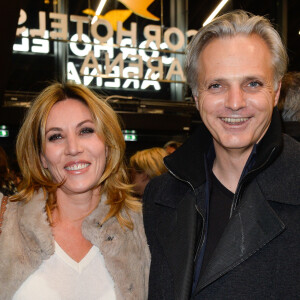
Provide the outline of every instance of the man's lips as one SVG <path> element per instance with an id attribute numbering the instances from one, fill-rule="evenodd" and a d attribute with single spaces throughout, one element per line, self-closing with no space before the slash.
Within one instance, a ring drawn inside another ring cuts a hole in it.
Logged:
<path id="1" fill-rule="evenodd" d="M 230 117 L 222 117 L 221 120 L 227 124 L 233 125 L 237 125 L 242 124 L 246 122 L 251 118 L 249 117 L 237 117 L 239 118 L 235 117 L 236 118 Z"/>
<path id="2" fill-rule="evenodd" d="M 66 164 L 64 168 L 69 171 L 76 171 L 81 170 L 88 167 L 91 163 L 85 161 L 82 161 L 78 162 L 70 162 Z"/>

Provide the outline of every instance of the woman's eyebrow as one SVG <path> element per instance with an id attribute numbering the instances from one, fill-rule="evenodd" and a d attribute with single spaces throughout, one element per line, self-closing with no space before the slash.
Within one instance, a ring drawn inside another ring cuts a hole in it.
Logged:
<path id="1" fill-rule="evenodd" d="M 58 127 L 53 127 L 49 128 L 48 130 L 46 130 L 45 134 L 46 134 L 51 131 L 62 131 L 62 129 Z"/>
<path id="2" fill-rule="evenodd" d="M 76 126 L 77 128 L 82 126 L 82 125 L 86 123 L 90 123 L 94 124 L 94 123 L 91 119 L 88 119 L 84 120 L 77 124 L 79 125 Z"/>
<path id="3" fill-rule="evenodd" d="M 89 119 L 85 119 L 87 120 L 84 120 L 77 124 L 76 128 L 80 127 L 86 123 L 90 123 L 94 124 L 95 123 L 91 120 Z M 52 127 L 48 129 L 47 129 L 45 133 L 47 134 L 48 132 L 53 131 L 59 131 L 59 132 L 63 131 L 62 128 L 58 127 Z"/>

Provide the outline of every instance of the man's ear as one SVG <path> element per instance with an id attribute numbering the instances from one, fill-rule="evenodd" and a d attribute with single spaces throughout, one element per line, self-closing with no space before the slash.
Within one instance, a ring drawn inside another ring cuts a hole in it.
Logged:
<path id="1" fill-rule="evenodd" d="M 40 154 L 40 158 L 42 163 L 42 165 L 46 170 L 48 167 L 48 166 L 45 156 L 42 154 Z"/>
<path id="2" fill-rule="evenodd" d="M 278 84 L 277 91 L 275 93 L 275 100 L 274 105 L 275 107 L 278 103 L 280 95 L 281 85 L 281 81 L 279 81 Z"/>
<path id="3" fill-rule="evenodd" d="M 199 107 L 198 96 L 193 95 L 196 107 L 199 112 Z"/>

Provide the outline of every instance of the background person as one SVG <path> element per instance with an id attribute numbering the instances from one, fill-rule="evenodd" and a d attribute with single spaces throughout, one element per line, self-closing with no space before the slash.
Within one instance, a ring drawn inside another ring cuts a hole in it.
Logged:
<path id="1" fill-rule="evenodd" d="M 23 177 L 19 192 L 7 206 L 0 238 L 0 281 L 1 299 L 8 300 L 44 299 L 45 294 L 50 299 L 147 299 L 149 263 L 149 251 L 146 243 L 141 215 L 141 204 L 132 196 L 123 160 L 125 144 L 115 113 L 108 105 L 84 86 L 57 83 L 45 88 L 33 103 L 19 133 L 17 141 L 17 157 Z"/>
<path id="2" fill-rule="evenodd" d="M 168 171 L 163 163 L 163 158 L 167 155 L 166 151 L 162 148 L 156 147 L 139 151 L 133 155 L 130 159 L 130 164 L 132 175 L 132 181 L 136 195 L 143 196 L 145 188 L 151 179 L 164 173 Z"/>
<path id="3" fill-rule="evenodd" d="M 15 178 L 9 168 L 8 158 L 6 153 L 4 149 L 0 146 L 0 191 L 3 195 L 8 196 L 10 196 L 16 193 L 17 191 L 15 183 Z"/>
<path id="4" fill-rule="evenodd" d="M 163 147 L 166 151 L 169 155 L 170 154 L 177 150 L 182 144 L 182 143 L 175 141 L 168 141 Z"/>
<path id="5" fill-rule="evenodd" d="M 285 74 L 282 80 L 281 90 L 280 95 L 278 106 L 280 112 L 282 117 L 283 123 L 283 128 L 284 132 L 296 139 L 300 142 L 300 72 L 290 72 Z"/>
<path id="6" fill-rule="evenodd" d="M 279 98 L 281 80 L 287 67 L 287 55 L 279 35 L 267 19 L 240 11 L 235 11 L 219 17 L 199 30 L 189 45 L 186 60 L 186 75 L 203 123 L 181 147 L 164 159 L 169 172 L 152 180 L 146 188 L 143 199 L 145 229 L 151 253 L 151 261 L 149 285 L 149 300 L 164 299 L 172 300 L 239 299 L 298 299 L 300 294 L 300 234 L 300 144 L 289 136 L 282 135 L 280 115 L 276 106 Z"/>

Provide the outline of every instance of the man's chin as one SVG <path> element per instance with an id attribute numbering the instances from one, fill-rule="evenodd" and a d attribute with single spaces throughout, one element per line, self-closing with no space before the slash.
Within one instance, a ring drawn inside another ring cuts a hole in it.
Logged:
<path id="1" fill-rule="evenodd" d="M 252 149 L 254 144 L 252 141 L 242 139 L 238 139 L 234 138 L 236 139 L 223 139 L 214 143 L 215 145 L 215 147 L 219 147 L 224 149 L 228 151 L 233 150 L 245 150 Z"/>

